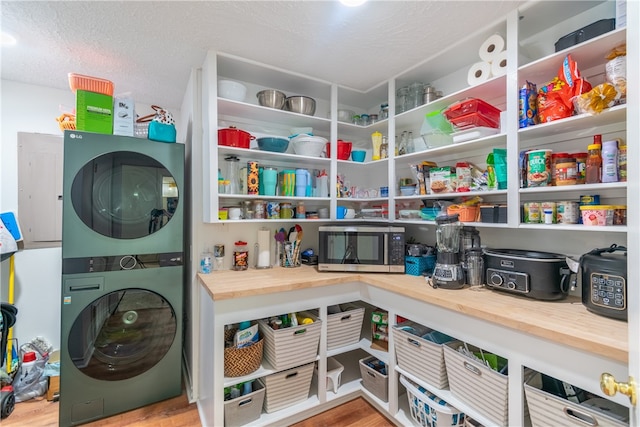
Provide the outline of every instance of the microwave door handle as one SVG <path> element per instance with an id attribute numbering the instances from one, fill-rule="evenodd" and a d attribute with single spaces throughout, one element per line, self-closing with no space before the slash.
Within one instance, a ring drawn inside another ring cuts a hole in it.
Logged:
<path id="1" fill-rule="evenodd" d="M 389 235 L 388 233 L 384 233 L 383 248 L 383 264 L 387 262 L 389 259 Z"/>

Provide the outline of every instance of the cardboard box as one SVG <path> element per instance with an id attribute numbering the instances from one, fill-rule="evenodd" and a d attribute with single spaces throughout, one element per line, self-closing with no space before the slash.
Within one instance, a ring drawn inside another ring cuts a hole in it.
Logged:
<path id="1" fill-rule="evenodd" d="M 446 193 L 454 192 L 455 190 L 456 173 L 455 168 L 451 167 L 430 168 L 429 174 L 431 194 Z"/>
<path id="2" fill-rule="evenodd" d="M 46 395 L 47 402 L 48 401 L 53 401 L 55 397 L 59 395 L 60 387 L 60 377 L 58 376 L 50 376 L 49 378 L 48 389 Z"/>
<path id="3" fill-rule="evenodd" d="M 134 136 L 135 112 L 134 100 L 131 98 L 123 98 L 117 97 L 114 99 L 113 118 L 113 135 Z"/>
<path id="4" fill-rule="evenodd" d="M 376 309 L 371 313 L 372 336 L 371 343 L 371 348 L 383 351 L 388 351 L 388 312 L 380 309 Z"/>
<path id="5" fill-rule="evenodd" d="M 76 129 L 80 131 L 85 131 L 106 134 L 112 134 L 113 130 L 113 97 L 108 95 L 81 90 L 76 90 Z"/>

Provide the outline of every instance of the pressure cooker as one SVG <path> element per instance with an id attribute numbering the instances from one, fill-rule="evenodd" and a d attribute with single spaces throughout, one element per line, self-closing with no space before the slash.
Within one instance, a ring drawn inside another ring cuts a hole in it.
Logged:
<path id="1" fill-rule="evenodd" d="M 604 316 L 621 320 L 627 320 L 627 262 L 626 247 L 614 244 L 609 247 L 594 249 L 581 256 L 579 268 L 581 272 L 582 288 L 582 301 L 588 311 Z"/>
<path id="2" fill-rule="evenodd" d="M 540 300 L 557 300 L 565 298 L 568 294 L 571 274 L 566 262 L 566 256 L 561 254 L 514 249 L 485 249 L 486 275 L 486 286 L 496 290 L 508 292 Z"/>

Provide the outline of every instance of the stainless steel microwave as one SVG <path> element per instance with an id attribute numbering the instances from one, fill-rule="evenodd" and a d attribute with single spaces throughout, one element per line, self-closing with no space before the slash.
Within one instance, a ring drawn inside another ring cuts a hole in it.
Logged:
<path id="1" fill-rule="evenodd" d="M 405 273 L 404 257 L 405 253 L 405 227 L 344 225 L 342 226 L 319 226 L 318 272 L 337 271 L 372 272 Z"/>

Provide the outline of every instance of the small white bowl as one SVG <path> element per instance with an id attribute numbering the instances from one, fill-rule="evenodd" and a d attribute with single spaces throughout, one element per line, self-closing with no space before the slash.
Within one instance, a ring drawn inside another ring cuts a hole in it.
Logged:
<path id="1" fill-rule="evenodd" d="M 218 80 L 218 97 L 224 98 L 236 101 L 244 101 L 246 96 L 247 89 L 246 86 L 238 82 L 230 80 Z"/>

